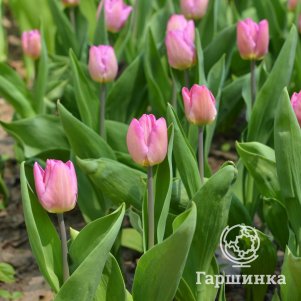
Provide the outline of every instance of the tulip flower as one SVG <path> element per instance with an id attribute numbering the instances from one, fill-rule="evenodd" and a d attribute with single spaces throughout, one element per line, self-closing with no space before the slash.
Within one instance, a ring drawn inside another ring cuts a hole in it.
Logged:
<path id="1" fill-rule="evenodd" d="M 288 9 L 291 11 L 295 10 L 297 6 L 298 2 L 298 0 L 288 0 Z"/>
<path id="2" fill-rule="evenodd" d="M 130 15 L 132 11 L 132 7 L 128 5 L 125 4 L 123 0 L 104 0 L 105 14 L 105 18 L 107 30 L 110 32 L 115 33 L 119 32 L 124 26 Z M 103 1 L 101 1 L 98 8 L 97 14 L 97 18 L 99 17 L 101 9 L 102 9 L 103 5 Z"/>
<path id="3" fill-rule="evenodd" d="M 164 159 L 166 157 L 168 140 L 167 135 L 167 129 L 166 122 L 164 118 L 160 118 L 156 120 L 155 116 L 151 114 L 149 115 L 144 114 L 139 120 L 133 119 L 129 127 L 127 135 L 127 144 L 129 152 L 134 161 L 139 164 L 143 166 L 152 166 L 161 163 Z"/>
<path id="4" fill-rule="evenodd" d="M 261 20 L 258 24 L 251 19 L 246 19 L 246 20 L 238 22 L 237 27 L 237 44 L 240 54 L 243 59 L 252 60 L 259 60 L 263 58 L 268 51 L 269 41 L 269 25 L 267 20 Z"/>
<path id="5" fill-rule="evenodd" d="M 64 6 L 67 7 L 74 7 L 79 5 L 80 1 L 81 0 L 62 0 Z"/>
<path id="6" fill-rule="evenodd" d="M 197 20 L 202 18 L 206 13 L 208 5 L 208 0 L 181 0 L 180 4 L 181 6 L 181 11 L 184 16 L 189 19 L 193 19 Z"/>
<path id="7" fill-rule="evenodd" d="M 216 118 L 217 112 L 215 105 L 215 98 L 206 86 L 202 86 L 195 84 L 190 91 L 185 86 L 182 90 L 182 93 L 186 117 L 190 123 L 194 124 L 199 126 L 198 151 L 199 173 L 200 173 L 201 183 L 204 183 L 204 154 L 203 150 L 204 146 L 203 137 L 203 130 L 204 126 L 209 124 L 213 122 Z"/>
<path id="8" fill-rule="evenodd" d="M 154 245 L 154 206 L 153 179 L 152 166 L 161 163 L 164 159 L 166 157 L 168 144 L 168 136 L 166 122 L 164 118 L 160 118 L 157 120 L 153 114 L 148 115 L 144 114 L 139 120 L 133 119 L 129 126 L 127 134 L 127 144 L 129 152 L 133 160 L 140 165 L 148 167 L 148 201 L 147 205 L 148 211 L 148 249 L 152 248 Z"/>
<path id="9" fill-rule="evenodd" d="M 167 27 L 167 30 L 165 42 L 167 50 L 168 60 L 170 66 L 174 68 L 179 70 L 183 70 L 187 69 L 191 67 L 195 64 L 196 60 L 195 39 L 195 26 L 193 20 L 187 21 L 183 15 L 173 15 L 169 20 Z"/>
<path id="10" fill-rule="evenodd" d="M 101 90 L 100 97 L 100 134 L 105 140 L 105 112 L 106 92 L 106 88 L 105 83 L 111 82 L 116 78 L 118 71 L 118 64 L 116 56 L 113 47 L 106 45 L 101 45 L 99 46 L 93 46 L 90 48 L 89 65 L 89 71 L 91 76 L 93 80 L 100 83 Z"/>
<path id="11" fill-rule="evenodd" d="M 77 198 L 77 180 L 75 170 L 72 162 L 63 163 L 62 161 L 56 160 L 47 160 L 45 170 L 42 169 L 40 165 L 36 162 L 34 165 L 34 176 L 36 191 L 41 204 L 45 210 L 51 213 L 61 213 L 66 212 L 72 210 L 75 206 Z"/>
<path id="12" fill-rule="evenodd" d="M 215 99 L 211 92 L 210 92 L 206 86 L 201 86 L 194 84 L 190 91 L 185 86 L 182 90 L 182 93 L 186 117 L 190 123 L 202 126 L 212 123 L 216 119 L 217 111 L 215 105 Z"/>
<path id="13" fill-rule="evenodd" d="M 41 49 L 41 36 L 39 31 L 37 30 L 33 30 L 31 31 L 23 32 L 22 35 L 22 46 L 24 54 L 32 58 L 33 59 L 37 59 L 40 57 Z"/>
<path id="14" fill-rule="evenodd" d="M 298 28 L 300 34 L 301 32 L 301 13 L 298 18 Z"/>
<path id="15" fill-rule="evenodd" d="M 98 46 L 93 46 L 90 48 L 89 63 L 89 71 L 91 76 L 94 81 L 101 83 L 105 83 L 113 81 L 116 78 L 118 70 L 118 65 L 116 56 L 113 47 L 106 45 L 102 45 Z"/>
<path id="16" fill-rule="evenodd" d="M 298 93 L 293 93 L 292 97 L 291 98 L 291 104 L 296 116 L 300 126 L 301 126 L 301 91 Z"/>

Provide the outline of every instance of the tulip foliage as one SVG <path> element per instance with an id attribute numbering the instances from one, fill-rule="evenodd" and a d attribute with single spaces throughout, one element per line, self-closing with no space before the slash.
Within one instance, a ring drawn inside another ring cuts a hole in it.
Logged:
<path id="1" fill-rule="evenodd" d="M 201 0 L 135 0 L 72 0 L 11 0 L 8 4 L 22 32 L 22 43 L 26 73 L 24 79 L 6 62 L 0 63 L 0 95 L 15 108 L 14 121 L 0 124 L 15 140 L 16 157 L 20 163 L 22 196 L 25 221 L 32 250 L 41 272 L 55 294 L 54 301 L 173 301 L 226 300 L 227 286 L 197 281 L 196 272 L 222 276 L 224 271 L 218 246 L 224 227 L 239 224 L 252 226 L 260 241 L 259 256 L 249 266 L 235 271 L 244 275 L 285 275 L 286 283 L 272 287 L 275 300 L 301 300 L 300 276 L 301 272 L 301 161 L 300 98 L 301 80 L 301 41 L 297 33 L 300 5 L 280 0 L 251 1 Z M 217 170 L 209 164 L 213 139 L 223 136 L 236 140 L 235 148 L 236 162 L 225 161 Z M 120 251 L 128 247 L 140 253 L 132 284 L 126 281 Z M 264 300 L 269 286 L 265 283 L 243 283 L 246 301 Z M 67 229 L 67 237 L 63 218 L 77 205 L 86 223 L 83 229 Z M 52 216 L 58 214 L 59 232 Z M 277 253 L 283 252 L 283 260 L 279 259 L 277 271 Z"/>

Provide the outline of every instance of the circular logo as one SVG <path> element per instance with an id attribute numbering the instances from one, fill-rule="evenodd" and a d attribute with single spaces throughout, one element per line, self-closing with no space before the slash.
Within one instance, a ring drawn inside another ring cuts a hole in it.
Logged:
<path id="1" fill-rule="evenodd" d="M 239 224 L 231 227 L 227 226 L 223 231 L 220 238 L 220 247 L 223 254 L 228 260 L 234 263 L 233 267 L 251 267 L 248 264 L 258 258 L 257 252 L 260 246 L 260 241 L 259 237 L 255 228 L 241 224 Z"/>

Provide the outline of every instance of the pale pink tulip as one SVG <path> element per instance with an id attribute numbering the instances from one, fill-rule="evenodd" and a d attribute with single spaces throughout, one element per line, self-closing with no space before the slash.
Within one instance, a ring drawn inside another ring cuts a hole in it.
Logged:
<path id="1" fill-rule="evenodd" d="M 167 127 L 166 122 L 164 118 L 160 118 L 156 120 L 155 116 L 151 114 L 150 115 L 144 114 L 139 120 L 133 119 L 130 124 L 127 135 L 127 144 L 129 152 L 133 160 L 137 163 L 144 166 L 152 166 L 158 164 L 162 162 L 166 156 L 168 143 Z"/>
<path id="2" fill-rule="evenodd" d="M 59 160 L 47 160 L 45 170 L 43 170 L 39 164 L 35 161 L 34 168 L 34 177 L 36 192 L 39 200 L 44 209 L 51 213 L 61 213 L 72 210 L 75 206 L 77 198 L 77 178 L 73 164 L 70 160 L 66 163 Z"/>
<path id="3" fill-rule="evenodd" d="M 32 31 L 27 31 L 22 33 L 22 47 L 24 54 L 32 58 L 32 59 L 36 59 L 40 57 L 41 49 L 41 36 L 39 30 L 30 30 Z"/>
<path id="4" fill-rule="evenodd" d="M 296 9 L 298 2 L 298 0 L 288 0 L 288 9 L 292 11 Z"/>
<path id="5" fill-rule="evenodd" d="M 184 105 L 186 118 L 193 124 L 200 125 L 206 125 L 211 123 L 216 119 L 217 111 L 215 105 L 215 98 L 206 86 L 201 86 L 196 84 L 192 86 L 190 91 L 185 86 L 182 90 L 182 94 Z"/>
<path id="6" fill-rule="evenodd" d="M 193 19 L 197 20 L 202 18 L 206 13 L 208 5 L 208 0 L 181 0 L 180 4 L 181 6 L 181 11 L 184 16 L 189 19 Z"/>
<path id="7" fill-rule="evenodd" d="M 248 18 L 243 21 L 239 21 L 237 25 L 237 44 L 240 54 L 243 59 L 252 60 L 259 60 L 263 58 L 268 51 L 269 41 L 269 25 L 267 20 L 261 20 L 258 24 L 251 19 Z"/>
<path id="8" fill-rule="evenodd" d="M 132 11 L 132 7 L 128 5 L 125 4 L 123 0 L 103 0 L 105 1 L 101 1 L 98 7 L 97 13 L 97 17 L 98 19 L 104 2 L 105 12 L 105 18 L 107 30 L 114 33 L 119 32 L 124 26 L 130 15 Z"/>
<path id="9" fill-rule="evenodd" d="M 295 113 L 300 126 L 301 126 L 301 91 L 298 93 L 293 93 L 292 97 L 291 98 L 291 104 L 293 109 Z"/>
<path id="10" fill-rule="evenodd" d="M 167 27 L 167 30 L 165 42 L 167 50 L 168 60 L 170 66 L 176 69 L 181 70 L 187 69 L 191 67 L 195 64 L 196 60 L 196 53 L 194 41 L 195 41 L 195 26 L 193 20 L 187 21 L 183 15 L 173 15 L 169 20 Z"/>
<path id="11" fill-rule="evenodd" d="M 105 83 L 113 81 L 116 77 L 118 72 L 118 65 L 116 56 L 114 50 L 111 46 L 103 45 L 98 46 L 93 46 L 90 48 L 89 63 L 89 71 L 92 78 L 95 82 Z"/>

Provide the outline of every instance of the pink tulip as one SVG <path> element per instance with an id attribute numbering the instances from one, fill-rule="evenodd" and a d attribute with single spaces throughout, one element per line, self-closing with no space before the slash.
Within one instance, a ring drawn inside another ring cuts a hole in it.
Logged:
<path id="1" fill-rule="evenodd" d="M 298 2 L 298 0 L 288 0 L 288 9 L 292 11 L 296 9 Z"/>
<path id="2" fill-rule="evenodd" d="M 195 27 L 193 21 L 187 21 L 183 15 L 173 15 L 169 20 L 167 27 L 167 30 L 165 42 L 167 50 L 168 59 L 170 66 L 176 69 L 181 70 L 187 69 L 194 65 L 196 61 L 196 52 L 194 43 L 195 39 Z"/>
<path id="3" fill-rule="evenodd" d="M 132 7 L 128 5 L 125 4 L 123 0 L 104 0 L 105 5 L 105 18 L 107 30 L 114 33 L 119 32 L 124 26 L 128 18 L 132 11 Z M 97 15 L 97 19 L 99 17 L 101 10 L 103 6 L 103 1 L 101 1 L 98 7 Z"/>
<path id="4" fill-rule="evenodd" d="M 258 24 L 251 19 L 246 19 L 246 20 L 238 22 L 237 27 L 237 44 L 240 54 L 243 59 L 252 60 L 259 60 L 263 58 L 268 51 L 269 41 L 269 25 L 267 20 L 261 20 Z"/>
<path id="5" fill-rule="evenodd" d="M 301 126 L 301 91 L 298 93 L 293 93 L 292 97 L 291 98 L 291 104 L 293 109 L 295 113 L 300 126 Z"/>
<path id="6" fill-rule="evenodd" d="M 39 31 L 37 30 L 33 30 L 31 31 L 23 32 L 22 35 L 22 46 L 24 54 L 32 58 L 32 59 L 36 59 L 40 57 L 41 49 L 41 36 Z"/>
<path id="7" fill-rule="evenodd" d="M 127 144 L 129 152 L 134 161 L 139 164 L 145 166 L 152 166 L 158 164 L 162 162 L 166 156 L 168 143 L 167 130 L 166 122 L 164 118 L 160 118 L 156 120 L 155 116 L 151 114 L 149 115 L 144 114 L 139 120 L 133 119 L 130 124 L 127 135 Z"/>
<path id="8" fill-rule="evenodd" d="M 67 7 L 74 7 L 79 5 L 80 1 L 81 0 L 62 0 L 64 6 Z"/>
<path id="9" fill-rule="evenodd" d="M 89 71 L 92 78 L 95 82 L 105 83 L 113 81 L 116 78 L 118 70 L 118 65 L 116 56 L 114 50 L 111 46 L 103 45 L 98 46 L 93 46 L 90 48 L 89 63 Z"/>
<path id="10" fill-rule="evenodd" d="M 217 111 L 215 105 L 215 99 L 211 92 L 210 92 L 206 86 L 201 86 L 196 84 L 192 86 L 190 91 L 185 86 L 182 90 L 182 93 L 185 111 L 186 119 L 193 124 L 200 125 L 206 125 L 211 123 L 216 119 Z"/>
<path id="11" fill-rule="evenodd" d="M 298 18 L 298 28 L 300 34 L 301 32 L 301 13 Z"/>
<path id="12" fill-rule="evenodd" d="M 34 178 L 37 195 L 43 208 L 51 213 L 61 213 L 72 210 L 75 206 L 77 198 L 77 179 L 74 167 L 72 162 L 68 161 L 67 163 L 57 160 L 47 160 L 45 169 L 44 171 L 36 161 L 34 167 Z"/>
<path id="13" fill-rule="evenodd" d="M 208 4 L 208 0 L 181 0 L 180 5 L 181 3 L 181 11 L 186 18 L 191 19 L 196 19 L 194 20 L 200 19 L 205 15 L 207 10 Z"/>

